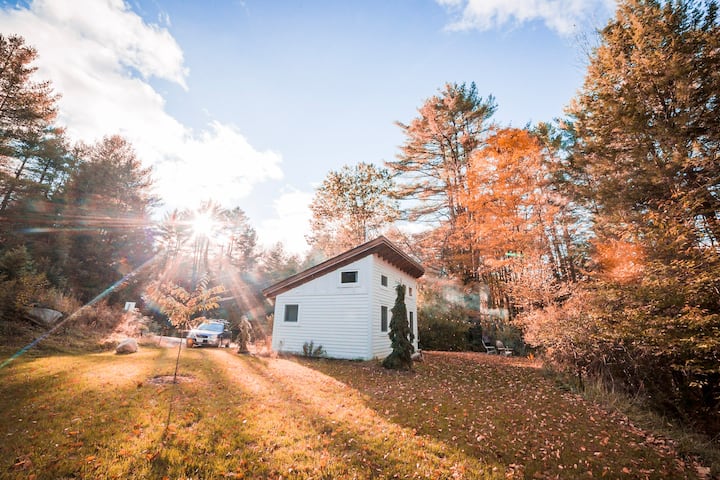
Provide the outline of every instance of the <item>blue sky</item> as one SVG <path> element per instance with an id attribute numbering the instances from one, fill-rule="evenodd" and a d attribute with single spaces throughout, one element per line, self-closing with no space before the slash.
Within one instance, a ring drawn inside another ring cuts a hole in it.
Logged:
<path id="1" fill-rule="evenodd" d="M 504 125 L 521 126 L 559 116 L 582 83 L 585 70 L 576 37 L 604 24 L 614 8 L 610 0 L 464 0 L 314 1 L 222 0 L 207 2 L 168 0 L 37 0 L 30 2 L 0 2 L 0 30 L 5 34 L 18 33 L 39 50 L 39 77 L 50 80 L 62 95 L 60 120 L 73 139 L 93 141 L 105 134 L 122 133 L 133 142 L 141 159 L 154 167 L 158 192 L 165 198 L 166 208 L 194 206 L 210 197 L 228 207 L 241 206 L 249 215 L 264 244 L 282 241 L 290 251 L 302 252 L 313 191 L 329 171 L 361 161 L 379 163 L 393 158 L 404 138 L 394 121 L 409 122 L 422 102 L 448 82 L 476 82 L 481 96 L 494 95 L 499 106 L 494 120 Z"/>

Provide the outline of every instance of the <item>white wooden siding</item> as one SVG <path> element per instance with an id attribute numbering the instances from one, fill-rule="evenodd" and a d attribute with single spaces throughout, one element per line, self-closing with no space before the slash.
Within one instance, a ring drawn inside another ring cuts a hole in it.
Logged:
<path id="1" fill-rule="evenodd" d="M 417 313 L 416 306 L 417 286 L 416 279 L 396 268 L 376 255 L 370 255 L 343 267 L 335 270 L 277 296 L 275 302 L 275 317 L 273 331 L 273 350 L 281 352 L 302 354 L 304 344 L 312 341 L 315 347 L 321 345 L 329 357 L 368 360 L 374 358 L 383 358 L 390 353 L 391 347 L 388 332 L 381 332 L 381 306 L 388 307 L 388 328 L 391 318 L 391 311 L 396 298 L 395 286 L 400 282 L 413 290 L 413 296 L 406 290 L 406 304 L 408 311 L 414 313 L 414 345 L 417 350 Z M 284 322 L 284 307 L 289 304 L 298 304 L 298 322 Z M 358 284 L 340 284 L 341 271 L 358 271 Z M 387 287 L 381 285 L 381 275 L 388 277 Z"/>
<path id="2" fill-rule="evenodd" d="M 372 257 L 366 257 L 292 289 L 276 297 L 275 316 L 273 331 L 273 350 L 281 352 L 302 353 L 304 343 L 312 341 L 316 347 L 321 344 L 328 357 L 354 359 L 371 359 L 368 322 L 372 271 Z M 299 304 L 298 322 L 284 322 L 284 307 L 288 304 Z M 341 284 L 340 277 L 341 271 L 358 270 L 358 284 Z"/>
<path id="3" fill-rule="evenodd" d="M 381 332 L 381 306 L 388 306 L 388 327 L 392 316 L 390 311 L 394 305 L 396 296 L 395 287 L 399 282 L 413 289 L 413 295 L 409 297 L 407 289 L 405 299 L 408 312 L 413 311 L 416 319 L 416 279 L 396 268 L 377 256 L 373 256 L 372 291 L 371 305 L 372 305 L 370 338 L 372 347 L 372 357 L 377 358 L 385 358 L 391 351 L 391 343 L 387 332 Z M 413 332 L 415 339 L 413 343 L 416 349 L 418 348 L 417 329 L 417 321 L 414 321 Z M 387 286 L 381 286 L 381 278 L 382 274 L 388 278 Z"/>

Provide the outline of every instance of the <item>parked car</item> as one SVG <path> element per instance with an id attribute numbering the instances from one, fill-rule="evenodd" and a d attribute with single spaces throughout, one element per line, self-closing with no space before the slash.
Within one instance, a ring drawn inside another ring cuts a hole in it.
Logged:
<path id="1" fill-rule="evenodd" d="M 231 342 L 231 333 L 228 327 L 227 322 L 219 320 L 207 320 L 196 327 L 189 331 L 186 342 L 188 347 L 199 346 L 229 347 Z"/>

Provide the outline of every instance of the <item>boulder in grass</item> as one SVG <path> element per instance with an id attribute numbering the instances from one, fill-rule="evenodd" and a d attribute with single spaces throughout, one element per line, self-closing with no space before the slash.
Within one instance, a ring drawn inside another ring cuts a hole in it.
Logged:
<path id="1" fill-rule="evenodd" d="M 30 319 L 35 322 L 47 326 L 53 326 L 63 315 L 63 313 L 49 308 L 32 307 L 28 310 L 27 314 Z"/>
<path id="2" fill-rule="evenodd" d="M 136 339 L 129 338 L 120 342 L 116 348 L 116 354 L 125 354 L 136 353 L 138 350 L 138 345 Z"/>

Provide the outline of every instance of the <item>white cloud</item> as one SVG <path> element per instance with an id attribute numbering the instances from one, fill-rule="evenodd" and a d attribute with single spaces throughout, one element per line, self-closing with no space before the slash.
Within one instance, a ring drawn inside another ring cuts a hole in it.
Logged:
<path id="1" fill-rule="evenodd" d="M 182 150 L 175 151 L 176 161 L 170 160 L 156 164 L 156 174 L 170 185 L 177 185 L 181 188 L 166 189 L 166 201 L 173 205 L 185 205 L 188 199 L 212 199 L 228 206 L 237 205 L 240 199 L 248 197 L 255 184 L 271 178 L 277 179 L 282 178 L 282 172 L 279 166 L 281 159 L 280 155 L 271 151 L 260 152 L 254 149 L 236 128 L 213 121 L 207 130 L 197 137 L 187 138 L 181 145 Z"/>
<path id="2" fill-rule="evenodd" d="M 166 28 L 146 23 L 121 0 L 36 0 L 27 8 L 10 8 L 0 11 L 0 31 L 7 35 L 20 34 L 38 50 L 38 79 L 49 80 L 62 97 L 59 102 L 59 124 L 66 126 L 70 139 L 94 142 L 106 135 L 121 134 L 133 143 L 140 159 L 154 166 L 157 190 L 169 207 L 186 208 L 210 197 L 227 206 L 236 206 L 238 200 L 249 195 L 254 185 L 265 180 L 282 178 L 281 155 L 271 151 L 256 151 L 235 127 L 211 121 L 202 132 L 194 132 L 165 111 L 165 99 L 147 82 L 150 77 L 167 80 L 187 90 L 186 78 L 190 74 L 184 63 L 182 50 Z M 170 20 L 161 15 L 160 20 L 167 26 Z"/>
<path id="3" fill-rule="evenodd" d="M 305 236 L 309 233 L 311 215 L 310 204 L 314 196 L 313 192 L 304 192 L 291 188 L 274 201 L 275 218 L 266 219 L 257 226 L 258 236 L 266 242 L 266 248 L 277 242 L 283 243 L 287 252 L 297 254 L 305 254 L 310 247 L 305 240 Z"/>
<path id="4" fill-rule="evenodd" d="M 550 29 L 564 35 L 570 35 L 586 27 L 595 20 L 595 15 L 602 12 L 606 13 L 612 9 L 615 4 L 614 0 L 436 0 L 438 4 L 444 7 L 457 18 L 447 27 L 451 30 L 465 30 L 472 29 L 487 30 L 508 25 L 518 25 L 533 21 L 541 21 Z"/>
<path id="5" fill-rule="evenodd" d="M 167 30 L 156 25 L 148 25 L 121 0 L 35 0 L 29 10 L 14 10 L 7 12 L 7 18 L 3 18 L 3 25 L 12 27 L 14 23 L 28 30 L 32 37 L 28 39 L 39 48 L 43 56 L 48 56 L 47 50 L 71 50 L 64 57 L 75 56 L 96 62 L 94 66 L 101 71 L 116 70 L 121 66 L 135 68 L 144 79 L 153 76 L 175 82 L 186 88 L 185 79 L 188 73 L 183 64 L 183 52 Z M 43 41 L 34 42 L 37 37 Z"/>

